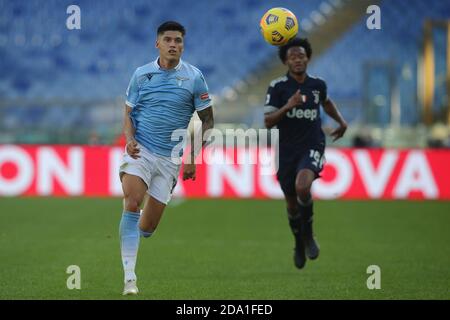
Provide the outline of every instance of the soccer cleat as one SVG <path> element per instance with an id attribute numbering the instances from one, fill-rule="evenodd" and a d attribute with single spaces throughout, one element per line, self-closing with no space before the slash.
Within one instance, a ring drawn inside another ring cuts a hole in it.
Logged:
<path id="1" fill-rule="evenodd" d="M 318 244 L 314 237 L 313 233 L 312 224 L 313 222 L 311 218 L 310 221 L 306 222 L 302 224 L 302 231 L 303 239 L 305 247 L 305 251 L 308 258 L 312 260 L 316 259 L 319 255 L 320 249 Z"/>
<path id="2" fill-rule="evenodd" d="M 294 216 L 296 217 L 289 216 L 289 224 L 295 239 L 294 258 L 294 263 L 297 268 L 302 269 L 304 266 L 306 262 L 305 252 L 305 248 L 302 236 L 300 235 L 302 234 L 301 219 L 300 215 Z"/>
<path id="3" fill-rule="evenodd" d="M 137 295 L 139 291 L 136 285 L 136 280 L 130 280 L 126 282 L 125 285 L 123 293 L 123 295 Z"/>
<path id="4" fill-rule="evenodd" d="M 317 242 L 313 236 L 312 238 L 305 241 L 305 249 L 307 257 L 312 260 L 313 260 L 319 257 L 320 248 Z"/>
<path id="5" fill-rule="evenodd" d="M 295 265 L 298 269 L 302 269 L 305 265 L 306 262 L 305 249 L 304 245 L 300 241 L 296 246 L 294 249 L 294 261 Z"/>

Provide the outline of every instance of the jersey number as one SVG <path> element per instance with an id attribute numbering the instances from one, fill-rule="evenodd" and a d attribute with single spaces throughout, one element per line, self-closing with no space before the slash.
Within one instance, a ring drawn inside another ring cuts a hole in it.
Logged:
<path id="1" fill-rule="evenodd" d="M 324 160 L 324 155 L 322 155 L 319 151 L 311 149 L 310 150 L 310 158 L 312 159 L 312 163 L 315 167 L 320 168 L 322 168 Z"/>

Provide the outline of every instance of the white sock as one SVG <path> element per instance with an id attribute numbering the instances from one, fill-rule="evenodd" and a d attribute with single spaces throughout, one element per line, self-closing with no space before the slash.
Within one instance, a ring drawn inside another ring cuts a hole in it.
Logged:
<path id="1" fill-rule="evenodd" d="M 140 235 L 138 226 L 140 214 L 136 213 L 124 211 L 120 224 L 121 252 L 123 266 L 124 272 L 124 282 L 136 280 L 135 268 L 136 264 L 139 242 Z"/>

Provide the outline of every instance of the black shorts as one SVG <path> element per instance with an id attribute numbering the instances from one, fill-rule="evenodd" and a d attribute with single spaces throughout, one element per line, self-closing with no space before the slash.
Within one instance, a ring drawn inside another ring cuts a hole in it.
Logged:
<path id="1" fill-rule="evenodd" d="M 300 152 L 292 153 L 287 156 L 283 156 L 280 154 L 279 168 L 277 173 L 277 177 L 282 190 L 285 195 L 295 196 L 296 194 L 295 182 L 298 172 L 303 169 L 309 169 L 315 173 L 315 178 L 319 178 L 325 161 L 324 152 L 324 146 L 322 145 L 319 147 L 313 147 Z"/>

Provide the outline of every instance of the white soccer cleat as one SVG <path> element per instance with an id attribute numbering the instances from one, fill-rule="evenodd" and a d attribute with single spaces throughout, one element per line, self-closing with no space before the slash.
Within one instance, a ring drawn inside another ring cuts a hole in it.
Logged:
<path id="1" fill-rule="evenodd" d="M 137 295 L 139 291 L 136 285 L 136 280 L 130 280 L 126 282 L 124 288 L 123 295 Z"/>

